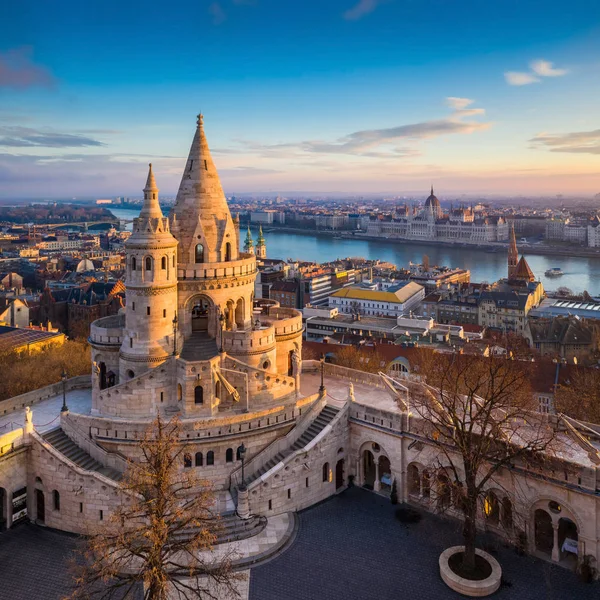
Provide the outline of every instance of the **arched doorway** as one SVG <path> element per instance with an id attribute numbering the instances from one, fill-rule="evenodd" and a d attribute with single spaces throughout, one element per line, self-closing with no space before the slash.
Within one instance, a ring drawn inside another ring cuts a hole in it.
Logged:
<path id="1" fill-rule="evenodd" d="M 418 467 L 414 464 L 409 464 L 407 472 L 408 490 L 408 494 L 414 496 L 420 496 L 421 492 L 421 480 Z"/>
<path id="2" fill-rule="evenodd" d="M 336 467 L 336 490 L 344 486 L 344 458 L 337 460 Z"/>
<path id="3" fill-rule="evenodd" d="M 205 298 L 200 298 L 195 301 L 192 307 L 191 314 L 192 328 L 192 332 L 208 331 L 208 322 L 210 306 L 210 302 Z"/>
<path id="4" fill-rule="evenodd" d="M 99 378 L 100 388 L 101 390 L 106 389 L 107 385 L 107 370 L 106 365 L 104 362 L 100 362 L 99 365 Z"/>
<path id="5" fill-rule="evenodd" d="M 573 566 L 576 566 L 577 562 L 578 540 L 578 529 L 576 524 L 569 518 L 563 517 L 559 519 L 558 526 L 558 546 L 560 554 L 559 555 L 561 561 L 568 561 L 573 562 Z"/>
<path id="6" fill-rule="evenodd" d="M 554 545 L 554 537 L 552 519 L 550 515 L 543 509 L 537 509 L 534 514 L 534 527 L 535 549 L 538 551 L 551 556 Z"/>
<path id="7" fill-rule="evenodd" d="M 374 485 L 376 474 L 375 461 L 373 453 L 369 450 L 365 450 L 363 453 L 363 485 L 372 489 Z"/>
<path id="8" fill-rule="evenodd" d="M 378 472 L 380 483 L 381 489 L 389 491 L 391 490 L 392 481 L 391 470 L 391 466 L 390 461 L 388 457 L 383 455 L 379 457 L 378 464 Z"/>
<path id="9" fill-rule="evenodd" d="M 243 328 L 245 322 L 244 313 L 245 303 L 243 298 L 239 298 L 236 304 L 235 313 L 235 319 L 236 325 L 238 329 Z"/>
<path id="10" fill-rule="evenodd" d="M 45 523 L 45 499 L 43 490 L 39 489 L 35 489 L 36 509 L 36 519 L 41 523 Z"/>

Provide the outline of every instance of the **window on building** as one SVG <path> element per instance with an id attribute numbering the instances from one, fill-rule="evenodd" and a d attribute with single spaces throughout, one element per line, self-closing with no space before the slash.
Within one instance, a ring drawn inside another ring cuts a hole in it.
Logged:
<path id="1" fill-rule="evenodd" d="M 194 390 L 194 403 L 197 404 L 203 404 L 203 389 L 202 385 L 197 385 Z"/>
<path id="2" fill-rule="evenodd" d="M 241 445 L 237 447 L 236 454 L 236 460 L 241 460 L 242 445 L 241 447 Z"/>
<path id="3" fill-rule="evenodd" d="M 161 268 L 162 270 L 166 270 L 167 266 L 167 258 L 163 256 L 161 260 Z"/>
<path id="4" fill-rule="evenodd" d="M 206 464 L 210 466 L 210 465 L 214 465 L 214 453 L 213 451 L 209 451 L 207 454 L 206 460 Z"/>
<path id="5" fill-rule="evenodd" d="M 203 466 L 203 456 L 202 452 L 197 452 L 195 455 L 195 465 L 196 467 L 200 467 Z"/>
<path id="6" fill-rule="evenodd" d="M 186 453 L 184 455 L 184 468 L 188 468 L 192 467 L 192 459 L 191 454 L 187 453 Z"/>
<path id="7" fill-rule="evenodd" d="M 324 482 L 328 482 L 329 480 L 329 463 L 327 462 L 323 465 L 322 472 L 322 481 Z"/>
<path id="8" fill-rule="evenodd" d="M 60 493 L 56 490 L 54 490 L 52 494 L 53 496 L 53 506 L 54 510 L 59 511 L 60 511 Z"/>
<path id="9" fill-rule="evenodd" d="M 137 265 L 136 261 L 136 257 L 132 257 L 131 260 L 131 270 L 134 271 L 136 270 Z"/>
<path id="10" fill-rule="evenodd" d="M 152 269 L 152 258 L 150 257 L 146 257 L 145 262 L 145 268 L 147 271 L 151 271 Z"/>
<path id="11" fill-rule="evenodd" d="M 226 462 L 228 463 L 233 462 L 233 450 L 232 448 L 228 448 L 226 451 Z"/>
<path id="12" fill-rule="evenodd" d="M 204 261 L 204 246 L 201 244 L 197 244 L 195 248 L 195 263 L 203 263 Z"/>

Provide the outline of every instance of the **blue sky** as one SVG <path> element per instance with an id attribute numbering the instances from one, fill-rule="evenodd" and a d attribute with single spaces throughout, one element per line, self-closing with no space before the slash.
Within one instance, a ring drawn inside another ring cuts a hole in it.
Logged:
<path id="1" fill-rule="evenodd" d="M 0 13 L 0 197 L 97 197 L 140 194 L 147 163 L 152 160 L 161 192 L 175 194 L 199 110 L 204 113 L 207 134 L 227 192 L 260 191 L 425 192 L 432 180 L 440 194 L 592 194 L 600 191 L 600 1 L 591 0 L 507 0 L 205 0 L 165 2 L 48 2 L 5 0 Z"/>

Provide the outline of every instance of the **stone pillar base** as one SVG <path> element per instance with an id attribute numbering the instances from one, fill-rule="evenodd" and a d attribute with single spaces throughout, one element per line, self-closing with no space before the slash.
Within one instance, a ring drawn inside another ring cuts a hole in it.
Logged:
<path id="1" fill-rule="evenodd" d="M 238 488 L 237 509 L 237 513 L 240 518 L 244 519 L 248 519 L 250 516 L 250 512 L 248 496 L 248 491 L 246 487 L 242 487 Z"/>

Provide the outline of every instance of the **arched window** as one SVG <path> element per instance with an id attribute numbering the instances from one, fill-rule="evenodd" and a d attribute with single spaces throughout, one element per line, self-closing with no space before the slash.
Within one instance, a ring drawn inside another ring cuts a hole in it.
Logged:
<path id="1" fill-rule="evenodd" d="M 192 459 L 191 454 L 187 453 L 185 453 L 184 456 L 184 468 L 191 468 L 192 466 Z"/>
<path id="2" fill-rule="evenodd" d="M 203 466 L 203 456 L 202 452 L 197 452 L 195 455 L 195 466 L 198 467 Z"/>
<path id="3" fill-rule="evenodd" d="M 228 463 L 233 462 L 233 450 L 232 448 L 228 448 L 226 451 L 226 462 Z"/>
<path id="4" fill-rule="evenodd" d="M 177 400 L 180 401 L 182 400 L 183 392 L 183 390 L 181 384 L 178 384 L 177 387 Z"/>
<path id="5" fill-rule="evenodd" d="M 201 244 L 197 244 L 195 248 L 195 263 L 203 263 L 204 261 L 204 246 Z"/>
<path id="6" fill-rule="evenodd" d="M 152 269 L 152 258 L 150 257 L 146 257 L 145 262 L 145 268 L 147 271 L 151 271 Z"/>
<path id="7" fill-rule="evenodd" d="M 241 460 L 241 456 L 242 446 L 239 446 L 236 451 L 236 460 Z"/>
<path id="8" fill-rule="evenodd" d="M 488 492 L 484 499 L 483 509 L 485 517 L 491 524 L 496 525 L 499 523 L 500 511 L 498 500 L 494 493 Z"/>
<path id="9" fill-rule="evenodd" d="M 430 491 L 431 487 L 430 480 L 430 475 L 428 471 L 426 470 L 425 469 L 422 473 L 422 497 L 425 498 L 430 498 Z"/>
<path id="10" fill-rule="evenodd" d="M 200 384 L 195 387 L 194 394 L 194 400 L 195 404 L 203 404 L 203 388 Z"/>
<path id="11" fill-rule="evenodd" d="M 501 518 L 502 526 L 507 530 L 511 530 L 513 526 L 513 513 L 511 500 L 507 497 L 504 497 L 502 501 L 502 509 Z"/>
<path id="12" fill-rule="evenodd" d="M 214 465 L 214 453 L 213 451 L 209 451 L 207 454 L 206 460 L 206 464 L 209 465 Z"/>
<path id="13" fill-rule="evenodd" d="M 161 259 L 161 268 L 162 270 L 166 270 L 167 268 L 167 259 L 164 255 Z"/>
<path id="14" fill-rule="evenodd" d="M 323 465 L 322 474 L 322 481 L 324 482 L 328 482 L 329 480 L 329 464 L 328 462 Z"/>
<path id="15" fill-rule="evenodd" d="M 131 260 L 131 270 L 134 271 L 136 270 L 137 266 L 137 264 L 136 257 L 132 257 Z"/>
<path id="16" fill-rule="evenodd" d="M 52 494 L 53 496 L 53 506 L 54 510 L 59 511 L 60 511 L 60 493 L 56 490 L 54 490 Z"/>
<path id="17" fill-rule="evenodd" d="M 227 241 L 225 248 L 225 261 L 231 261 L 231 244 L 228 242 Z"/>
<path id="18" fill-rule="evenodd" d="M 419 496 L 421 489 L 421 483 L 420 476 L 418 468 L 415 464 L 410 464 L 408 467 L 408 491 L 410 495 L 414 495 Z"/>

